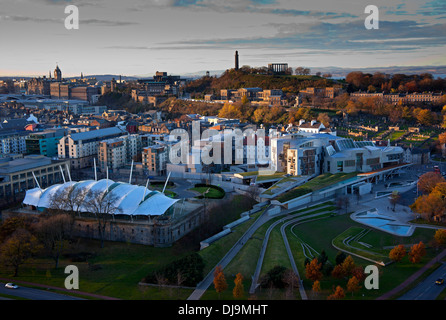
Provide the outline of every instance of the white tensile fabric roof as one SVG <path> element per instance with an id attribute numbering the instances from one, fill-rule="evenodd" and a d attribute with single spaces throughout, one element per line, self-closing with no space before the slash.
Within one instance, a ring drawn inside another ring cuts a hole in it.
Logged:
<path id="1" fill-rule="evenodd" d="M 179 200 L 170 198 L 157 191 L 153 191 L 141 186 L 132 185 L 120 182 L 116 183 L 111 180 L 104 179 L 99 181 L 90 180 L 79 182 L 68 182 L 63 184 L 59 184 L 51 186 L 46 189 L 35 188 L 27 191 L 23 204 L 43 208 L 49 208 L 52 196 L 58 192 L 71 188 L 74 190 L 85 191 L 84 199 L 87 200 L 94 195 L 97 196 L 98 192 L 106 198 L 111 197 L 115 198 L 114 207 L 118 208 L 115 214 L 133 215 L 158 216 L 165 214 L 167 210 Z M 81 205 L 80 212 L 87 212 L 86 205 Z"/>

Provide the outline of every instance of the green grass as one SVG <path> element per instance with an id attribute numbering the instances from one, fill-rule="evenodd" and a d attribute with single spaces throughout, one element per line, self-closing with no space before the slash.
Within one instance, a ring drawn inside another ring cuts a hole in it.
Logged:
<path id="1" fill-rule="evenodd" d="M 391 141 L 394 141 L 402 137 L 406 132 L 407 131 L 395 131 L 391 133 L 388 137 Z"/>
<path id="2" fill-rule="evenodd" d="M 30 261 L 19 269 L 19 277 L 14 278 L 15 282 L 25 281 L 64 288 L 64 283 L 66 276 L 63 269 L 68 265 L 76 265 L 79 269 L 79 290 L 86 292 L 123 299 L 137 300 L 142 299 L 177 299 L 176 294 L 171 296 L 167 291 L 152 287 L 141 288 L 137 285 L 147 274 L 187 254 L 187 251 L 180 254 L 173 248 L 157 248 L 141 245 L 112 242 L 106 242 L 105 247 L 101 249 L 99 241 L 82 239 L 69 250 L 75 252 L 90 252 L 96 255 L 89 262 L 100 266 L 100 270 L 92 271 L 86 262 L 72 262 L 67 259 L 61 259 L 59 268 L 54 270 L 54 263 L 51 259 L 41 258 Z M 3 267 L 0 271 L 0 276 L 6 278 L 12 278 L 12 270 Z M 191 290 L 180 290 L 180 298 L 185 298 L 190 294 Z"/>
<path id="3" fill-rule="evenodd" d="M 376 248 L 368 248 L 362 245 L 355 241 L 350 242 L 350 247 L 344 244 L 343 241 L 349 237 L 358 235 L 358 234 L 366 229 L 362 228 L 356 227 L 351 227 L 332 240 L 334 245 L 339 248 L 366 258 L 371 259 L 378 262 L 382 262 L 386 264 L 390 262 L 387 251 L 379 250 L 374 249 Z M 361 242 L 364 242 L 361 237 Z"/>
<path id="4" fill-rule="evenodd" d="M 298 187 L 291 190 L 279 196 L 277 200 L 283 203 L 312 192 L 317 191 L 326 187 L 330 186 L 357 176 L 357 173 L 344 173 L 332 174 L 328 173 L 319 176 Z"/>
<path id="5" fill-rule="evenodd" d="M 355 234 L 358 230 L 366 228 L 364 226 L 350 219 L 348 215 L 339 215 L 327 219 L 309 222 L 292 228 L 302 240 L 319 252 L 325 250 L 330 262 L 334 265 L 336 255 L 338 252 L 331 244 L 332 240 L 348 230 Z M 427 254 L 419 264 L 411 264 L 406 256 L 401 263 L 394 263 L 384 267 L 378 266 L 380 273 L 380 290 L 369 291 L 364 288 L 357 294 L 352 297 L 348 294 L 345 299 L 375 299 L 398 285 L 406 279 L 434 257 L 438 253 L 431 249 L 427 249 Z M 426 229 L 417 229 L 412 237 L 399 237 L 373 229 L 359 241 L 372 245 L 373 247 L 367 250 L 388 254 L 391 249 L 383 249 L 382 246 L 390 246 L 402 243 L 403 244 L 415 243 L 423 239 L 426 243 L 433 238 L 433 231 Z M 310 297 L 312 295 L 311 290 L 312 283 L 304 277 L 305 273 L 303 262 L 305 261 L 300 243 L 292 234 L 289 229 L 287 230 L 288 240 L 293 251 L 295 260 L 300 273 L 303 278 L 305 287 Z M 341 285 L 345 290 L 347 281 L 343 279 L 339 280 L 324 276 L 321 284 L 323 291 L 317 298 L 324 299 L 332 292 L 331 288 L 335 285 Z M 353 258 L 356 264 L 364 267 L 373 263 L 353 256 Z"/>
<path id="6" fill-rule="evenodd" d="M 204 249 L 199 252 L 205 263 L 204 275 L 207 275 L 218 263 L 248 229 L 258 218 L 262 214 L 264 210 L 262 210 L 252 215 L 250 220 L 247 221 L 233 229 L 231 233 L 224 237 L 214 242 L 208 247 Z"/>
<path id="7" fill-rule="evenodd" d="M 213 199 L 221 199 L 225 194 L 219 190 L 214 188 L 211 186 L 207 187 L 198 187 L 189 189 L 192 191 L 195 191 L 201 194 L 202 196 L 208 189 L 209 191 L 204 195 L 206 198 Z"/>

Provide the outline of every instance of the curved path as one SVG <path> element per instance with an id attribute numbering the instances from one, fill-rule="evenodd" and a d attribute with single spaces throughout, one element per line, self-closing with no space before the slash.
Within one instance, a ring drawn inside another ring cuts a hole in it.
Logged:
<path id="1" fill-rule="evenodd" d="M 325 218 L 311 219 L 326 214 L 330 212 L 323 212 L 312 215 L 300 218 L 298 217 L 289 222 L 285 223 L 281 226 L 281 232 L 286 248 L 289 259 L 293 270 L 298 278 L 300 283 L 299 290 L 302 300 L 308 300 L 303 284 L 303 280 L 301 278 L 292 253 L 285 230 L 288 226 L 292 224 L 297 225 L 302 224 L 308 222 L 319 220 Z"/>
<path id="2" fill-rule="evenodd" d="M 273 223 L 268 229 L 265 235 L 255 272 L 253 276 L 252 283 L 249 291 L 252 295 L 258 286 L 258 282 L 261 269 L 266 251 L 267 246 L 271 232 L 276 226 L 289 220 L 294 219 L 289 224 L 295 223 L 304 220 L 319 216 L 329 212 L 322 212 L 313 215 L 307 216 L 302 216 L 302 214 L 298 216 L 293 215 L 285 217 Z M 291 265 L 293 266 L 293 270 L 299 278 L 299 275 L 293 258 L 287 241 L 285 235 L 284 241 L 287 248 L 288 255 L 290 259 Z M 286 211 L 283 214 L 291 213 L 299 210 L 299 208 L 294 208 Z M 303 290 L 303 293 L 301 292 L 302 299 L 307 296 Z M 299 288 L 303 288 L 302 284 Z M 317 205 L 316 203 L 312 206 Z M 284 235 L 282 232 L 282 236 Z"/>
<path id="3" fill-rule="evenodd" d="M 268 215 L 269 206 L 262 214 L 248 229 L 245 233 L 236 243 L 226 254 L 220 261 L 207 275 L 197 286 L 196 288 L 188 298 L 187 300 L 199 300 L 204 293 L 213 282 L 213 274 L 217 266 L 220 266 L 224 269 L 231 261 L 243 247 L 244 245 L 251 237 L 258 228 L 271 219 L 275 218 Z"/>

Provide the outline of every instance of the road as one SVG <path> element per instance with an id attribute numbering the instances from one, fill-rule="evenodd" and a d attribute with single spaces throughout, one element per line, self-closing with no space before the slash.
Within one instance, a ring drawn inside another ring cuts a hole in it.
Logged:
<path id="1" fill-rule="evenodd" d="M 20 286 L 19 289 L 9 289 L 5 288 L 5 283 L 0 283 L 0 294 L 6 294 L 6 295 L 18 297 L 33 300 L 83 300 L 83 299 L 71 296 L 60 294 L 53 292 L 49 291 L 30 288 Z"/>
<path id="2" fill-rule="evenodd" d="M 423 281 L 416 286 L 416 287 L 399 298 L 398 300 L 435 300 L 438 296 L 445 288 L 446 284 L 440 285 L 436 285 L 435 281 L 440 278 L 446 279 L 446 263 L 443 263 L 439 268 L 430 275 Z"/>

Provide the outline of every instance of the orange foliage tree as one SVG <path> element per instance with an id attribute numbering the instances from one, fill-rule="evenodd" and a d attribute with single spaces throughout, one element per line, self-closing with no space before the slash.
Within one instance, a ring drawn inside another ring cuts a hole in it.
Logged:
<path id="1" fill-rule="evenodd" d="M 404 246 L 403 245 L 399 245 L 397 246 L 396 246 L 390 251 L 389 256 L 390 259 L 395 262 L 400 262 L 406 254 L 406 250 Z"/>
<path id="2" fill-rule="evenodd" d="M 419 263 L 424 255 L 426 254 L 425 247 L 424 243 L 420 241 L 418 244 L 414 244 L 411 248 L 410 252 L 409 253 L 409 259 L 411 263 Z"/>
<path id="3" fill-rule="evenodd" d="M 316 281 L 321 280 L 321 279 L 323 275 L 321 271 L 322 264 L 320 263 L 318 263 L 318 259 L 316 258 L 306 265 L 306 278 L 312 280 L 312 281 Z"/>
<path id="4" fill-rule="evenodd" d="M 351 292 L 353 297 L 353 294 L 357 292 L 361 289 L 359 278 L 358 280 L 355 276 L 352 276 L 348 282 L 347 285 L 347 292 Z"/>
<path id="5" fill-rule="evenodd" d="M 217 266 L 214 272 L 214 279 L 213 281 L 216 292 L 219 294 L 219 298 L 221 293 L 221 292 L 225 291 L 228 287 L 225 276 L 224 275 L 223 270 L 221 266 Z"/>
<path id="6" fill-rule="evenodd" d="M 439 246 L 444 246 L 446 243 L 446 230 L 442 229 L 440 229 L 436 231 L 434 238 L 436 242 Z"/>
<path id="7" fill-rule="evenodd" d="M 420 177 L 418 183 L 418 187 L 420 191 L 426 194 L 428 194 L 432 192 L 437 185 L 437 184 L 442 182 L 446 182 L 446 180 L 440 175 L 434 172 L 427 172 Z"/>
<path id="8" fill-rule="evenodd" d="M 326 299 L 331 300 L 339 300 L 344 298 L 345 296 L 345 292 L 344 290 L 341 286 L 337 286 L 335 290 L 334 289 L 334 293 L 327 297 L 329 298 Z"/>
<path id="9" fill-rule="evenodd" d="M 244 293 L 244 287 L 242 281 L 243 281 L 243 277 L 241 273 L 239 273 L 236 275 L 236 279 L 234 280 L 235 286 L 233 290 L 233 294 L 234 298 L 239 299 L 243 297 Z"/>

